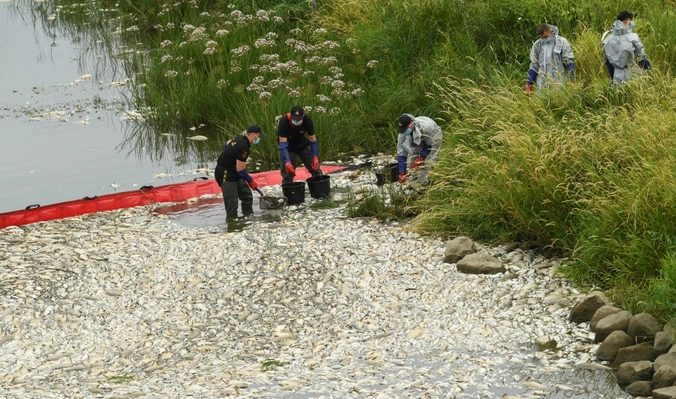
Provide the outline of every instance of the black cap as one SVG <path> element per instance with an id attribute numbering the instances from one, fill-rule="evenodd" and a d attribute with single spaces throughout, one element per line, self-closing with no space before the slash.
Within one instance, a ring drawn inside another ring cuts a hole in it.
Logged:
<path id="1" fill-rule="evenodd" d="M 259 133 L 262 135 L 264 135 L 265 134 L 260 126 L 253 124 L 254 125 L 250 125 L 246 130 L 247 133 Z"/>
<path id="2" fill-rule="evenodd" d="M 303 118 L 304 112 L 303 108 L 300 106 L 293 106 L 291 110 L 291 116 L 293 120 L 300 120 Z"/>
<path id="3" fill-rule="evenodd" d="M 403 133 L 407 130 L 408 126 L 413 120 L 409 115 L 403 114 L 398 120 L 398 133 Z"/>
<path id="4" fill-rule="evenodd" d="M 617 17 L 617 20 L 623 21 L 627 19 L 634 19 L 636 15 L 635 13 L 632 13 L 628 11 L 623 11 L 619 13 Z"/>

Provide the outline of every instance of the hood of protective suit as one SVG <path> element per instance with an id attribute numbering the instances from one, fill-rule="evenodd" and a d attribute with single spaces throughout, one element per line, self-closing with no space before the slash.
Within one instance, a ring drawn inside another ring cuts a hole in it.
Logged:
<path id="1" fill-rule="evenodd" d="M 611 29 L 614 35 L 624 35 L 632 32 L 630 26 L 626 25 L 621 21 L 620 20 L 616 20 L 613 24 Z"/>
<path id="2" fill-rule="evenodd" d="M 557 26 L 549 24 L 549 28 L 550 27 L 552 31 L 552 35 L 554 36 L 558 36 L 559 32 L 559 30 Z"/>
<path id="3" fill-rule="evenodd" d="M 411 136 L 412 136 L 412 140 L 416 145 L 420 144 L 421 136 L 421 125 L 419 121 L 416 121 L 416 119 L 413 115 L 406 113 L 403 114 L 409 117 L 413 120 L 414 124 L 414 127 Z"/>

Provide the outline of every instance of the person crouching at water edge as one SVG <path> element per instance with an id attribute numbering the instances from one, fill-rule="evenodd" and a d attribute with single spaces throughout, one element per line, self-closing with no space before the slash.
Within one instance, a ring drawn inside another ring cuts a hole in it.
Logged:
<path id="1" fill-rule="evenodd" d="M 293 106 L 290 112 L 280 118 L 278 124 L 278 130 L 277 130 L 279 153 L 280 153 L 282 182 L 284 184 L 293 182 L 297 158 L 300 158 L 304 165 L 313 177 L 323 174 L 320 169 L 318 146 L 313 122 L 311 118 L 305 114 L 303 108 L 299 106 Z"/>
<path id="2" fill-rule="evenodd" d="M 248 127 L 242 135 L 230 140 L 224 145 L 224 149 L 217 161 L 217 165 L 215 171 L 215 179 L 221 188 L 226 212 L 228 218 L 232 218 L 237 217 L 238 201 L 241 201 L 242 214 L 245 216 L 253 213 L 253 196 L 251 190 L 257 189 L 258 185 L 249 174 L 246 169 L 246 164 L 250 149 L 251 144 L 259 144 L 261 137 L 264 133 L 260 126 L 254 124 Z"/>
<path id="3" fill-rule="evenodd" d="M 409 181 L 423 184 L 427 184 L 427 175 L 433 163 L 436 159 L 442 140 L 442 131 L 435 121 L 428 117 L 423 116 L 415 117 L 405 113 L 398 120 L 398 129 L 397 152 L 399 179 L 400 184 Z"/>

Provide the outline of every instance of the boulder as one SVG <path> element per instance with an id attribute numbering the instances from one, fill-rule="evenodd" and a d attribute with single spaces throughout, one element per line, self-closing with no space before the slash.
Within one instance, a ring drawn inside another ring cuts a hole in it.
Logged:
<path id="1" fill-rule="evenodd" d="M 589 322 L 596 311 L 603 306 L 609 304 L 608 300 L 602 292 L 598 291 L 595 291 L 590 293 L 574 306 L 569 316 L 569 321 L 576 323 Z"/>
<path id="2" fill-rule="evenodd" d="M 669 352 L 672 347 L 674 342 L 676 338 L 676 329 L 670 326 L 665 326 L 663 330 L 659 332 L 655 336 L 655 340 L 654 345 L 657 356 Z"/>
<path id="3" fill-rule="evenodd" d="M 652 395 L 653 399 L 676 399 L 676 386 L 671 387 L 656 389 L 652 391 Z"/>
<path id="4" fill-rule="evenodd" d="M 596 333 L 595 340 L 597 342 L 602 342 L 614 331 L 626 331 L 629 321 L 632 317 L 631 313 L 627 311 L 622 311 L 611 315 L 610 315 L 600 320 L 596 325 L 594 332 Z"/>
<path id="5" fill-rule="evenodd" d="M 590 324 L 590 330 L 594 331 L 597 323 L 602 319 L 609 315 L 621 312 L 623 309 L 610 305 L 604 305 L 595 312 L 591 319 Z"/>
<path id="6" fill-rule="evenodd" d="M 623 331 L 613 331 L 601 344 L 597 350 L 596 355 L 600 360 L 604 360 L 611 361 L 615 359 L 617 355 L 618 350 L 625 347 L 632 346 L 634 342 L 631 337 L 630 337 Z"/>
<path id="7" fill-rule="evenodd" d="M 625 387 L 637 381 L 644 381 L 651 380 L 653 373 L 653 365 L 651 361 L 638 361 L 636 362 L 627 362 L 620 365 L 617 371 L 617 382 L 620 387 Z"/>
<path id="8" fill-rule="evenodd" d="M 655 358 L 653 345 L 645 344 L 640 344 L 622 348 L 618 350 L 613 366 L 617 368 L 621 365 L 628 362 L 649 361 L 653 361 Z"/>
<path id="9" fill-rule="evenodd" d="M 654 366 L 655 371 L 657 371 L 664 366 L 668 366 L 675 370 L 676 370 L 676 353 L 670 353 L 664 354 L 659 356 L 655 359 Z"/>
<path id="10" fill-rule="evenodd" d="M 649 397 L 652 393 L 653 389 L 652 388 L 652 381 L 637 381 L 624 388 L 626 392 L 633 396 L 638 396 Z"/>
<path id="11" fill-rule="evenodd" d="M 664 366 L 659 368 L 654 374 L 653 379 L 653 388 L 656 389 L 667 387 L 675 385 L 676 379 L 676 370 L 669 366 Z"/>
<path id="12" fill-rule="evenodd" d="M 459 272 L 470 274 L 496 274 L 506 271 L 500 260 L 486 253 L 481 252 L 468 255 L 457 262 L 457 268 Z"/>
<path id="13" fill-rule="evenodd" d="M 647 313 L 640 313 L 633 316 L 629 322 L 627 329 L 627 334 L 634 339 L 636 343 L 653 342 L 656 334 L 662 330 L 661 324 L 651 315 Z"/>
<path id="14" fill-rule="evenodd" d="M 444 263 L 455 263 L 467 255 L 472 254 L 477 252 L 477 247 L 475 243 L 469 238 L 464 236 L 460 236 L 448 242 L 446 247 L 445 254 Z"/>

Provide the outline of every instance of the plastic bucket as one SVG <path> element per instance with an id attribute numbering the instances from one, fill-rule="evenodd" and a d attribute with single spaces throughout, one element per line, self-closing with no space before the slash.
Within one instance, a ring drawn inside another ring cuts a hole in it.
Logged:
<path id="1" fill-rule="evenodd" d="M 320 175 L 311 177 L 306 180 L 310 193 L 311 197 L 315 199 L 328 198 L 330 193 L 330 175 Z"/>
<path id="2" fill-rule="evenodd" d="M 391 163 L 389 164 L 383 168 L 381 173 L 382 175 L 381 179 L 389 179 L 390 182 L 398 182 L 398 163 Z"/>
<path id="3" fill-rule="evenodd" d="M 303 203 L 305 199 L 305 182 L 298 182 L 286 183 L 282 184 L 282 189 L 284 197 L 286 197 L 289 205 L 293 205 Z"/>

